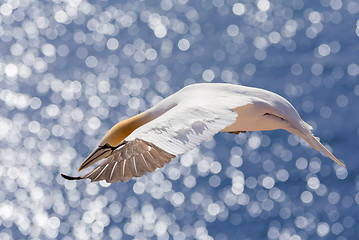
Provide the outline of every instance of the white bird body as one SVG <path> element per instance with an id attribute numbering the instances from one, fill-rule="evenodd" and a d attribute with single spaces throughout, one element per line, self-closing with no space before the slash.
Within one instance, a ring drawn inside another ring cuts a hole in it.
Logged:
<path id="1" fill-rule="evenodd" d="M 78 179 L 89 178 L 93 181 L 103 180 L 114 182 L 119 180 L 127 182 L 134 176 L 142 176 L 145 172 L 152 171 L 168 162 L 176 155 L 181 154 L 192 149 L 205 140 L 209 139 L 219 131 L 237 133 L 247 131 L 259 131 L 279 129 L 283 129 L 299 136 L 309 143 L 314 148 L 341 165 L 345 166 L 327 150 L 311 132 L 312 127 L 301 119 L 294 107 L 284 98 L 274 93 L 261 89 L 230 84 L 212 83 L 202 83 L 188 86 L 161 101 L 153 107 L 142 113 L 118 123 L 105 135 L 99 146 L 82 164 L 78 170 L 81 170 L 106 157 L 106 160 L 93 170 L 81 177 L 70 177 L 63 175 L 67 179 Z"/>

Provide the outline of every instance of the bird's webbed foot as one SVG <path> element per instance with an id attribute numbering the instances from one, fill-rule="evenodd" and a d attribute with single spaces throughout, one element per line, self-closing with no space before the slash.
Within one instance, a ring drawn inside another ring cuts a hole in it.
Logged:
<path id="1" fill-rule="evenodd" d="M 232 133 L 238 135 L 240 133 L 245 133 L 248 131 L 232 131 L 228 133 Z"/>

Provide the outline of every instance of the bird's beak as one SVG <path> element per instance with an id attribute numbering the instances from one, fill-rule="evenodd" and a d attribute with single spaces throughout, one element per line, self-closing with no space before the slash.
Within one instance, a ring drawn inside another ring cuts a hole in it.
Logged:
<path id="1" fill-rule="evenodd" d="M 292 127 L 293 128 L 287 128 L 286 130 L 300 137 L 306 141 L 310 145 L 315 149 L 320 152 L 324 155 L 328 157 L 343 167 L 346 168 L 345 164 L 344 164 L 339 160 L 330 152 L 321 144 L 319 138 L 315 137 L 311 132 L 306 133 L 308 134 L 302 132 L 297 129 Z"/>
<path id="2" fill-rule="evenodd" d="M 109 156 L 114 150 L 115 149 L 108 144 L 105 144 L 105 145 L 97 147 L 82 163 L 79 168 L 78 171 L 80 171 L 92 165 L 100 160 Z"/>

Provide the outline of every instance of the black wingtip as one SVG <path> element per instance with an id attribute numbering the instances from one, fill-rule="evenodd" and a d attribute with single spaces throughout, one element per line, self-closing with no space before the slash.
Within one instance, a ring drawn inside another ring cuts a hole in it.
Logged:
<path id="1" fill-rule="evenodd" d="M 83 178 L 79 177 L 74 177 L 63 174 L 60 175 L 65 179 L 70 180 L 79 180 Z"/>

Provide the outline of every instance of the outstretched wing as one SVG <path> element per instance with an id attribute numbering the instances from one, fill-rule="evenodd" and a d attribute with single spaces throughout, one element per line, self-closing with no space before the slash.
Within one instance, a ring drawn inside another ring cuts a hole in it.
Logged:
<path id="1" fill-rule="evenodd" d="M 128 136 L 125 140 L 128 141 L 138 138 L 152 143 L 163 150 L 171 154 L 177 155 L 189 151 L 204 141 L 210 139 L 214 135 L 226 127 L 234 123 L 237 117 L 237 113 L 231 109 L 216 105 L 207 104 L 207 107 L 199 106 L 192 107 L 187 105 L 183 106 L 177 105 L 159 117 L 148 123 L 138 128 Z"/>
<path id="2" fill-rule="evenodd" d="M 127 182 L 133 177 L 139 177 L 147 172 L 151 172 L 158 168 L 163 167 L 165 163 L 169 163 L 177 154 L 181 154 L 194 148 L 202 142 L 211 138 L 215 134 L 236 121 L 237 116 L 237 112 L 228 107 L 224 107 L 223 104 L 206 104 L 206 106 L 198 106 L 198 102 L 194 107 L 189 104 L 183 105 L 177 105 L 160 116 L 136 129 L 125 139 L 125 143 L 115 150 L 99 165 L 90 172 L 80 177 L 71 177 L 63 175 L 65 179 L 74 180 L 88 178 L 92 181 L 96 181 L 105 180 L 111 183 L 118 181 Z"/>
<path id="3" fill-rule="evenodd" d="M 175 156 L 166 152 L 149 142 L 139 139 L 135 139 L 122 145 L 117 149 L 113 151 L 111 155 L 106 158 L 101 164 L 85 175 L 78 177 L 71 177 L 62 174 L 63 177 L 69 180 L 76 180 L 88 178 L 92 181 L 97 181 L 106 180 L 106 182 L 112 183 L 118 181 L 127 182 L 134 177 L 139 177 L 143 175 L 147 172 L 151 172 L 158 168 L 162 168 L 165 163 L 169 163 Z"/>

